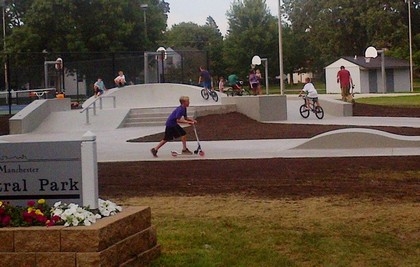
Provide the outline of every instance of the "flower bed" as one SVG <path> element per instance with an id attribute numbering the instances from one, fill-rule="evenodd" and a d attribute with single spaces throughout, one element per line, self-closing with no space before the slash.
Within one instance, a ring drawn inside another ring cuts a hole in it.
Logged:
<path id="1" fill-rule="evenodd" d="M 96 222 L 97 219 L 114 215 L 122 210 L 122 208 L 111 201 L 107 201 L 100 199 L 98 201 L 98 210 L 90 210 L 89 207 L 80 207 L 79 205 L 72 203 L 68 204 L 57 202 L 50 208 L 44 199 L 40 199 L 36 202 L 32 200 L 27 202 L 27 207 L 13 206 L 6 202 L 0 202 L 0 227 L 40 226 L 44 225 L 49 226 L 57 225 L 72 226 L 77 226 L 81 225 L 88 226 Z"/>
<path id="2" fill-rule="evenodd" d="M 71 266 L 139 266 L 144 265 L 160 255 L 160 247 L 157 243 L 155 228 L 151 224 L 151 211 L 149 207 L 128 207 L 113 216 L 105 217 L 88 226 L 68 227 L 63 225 L 47 227 L 43 226 L 21 227 L 5 227 L 0 229 L 0 254 L 2 265 L 7 266 L 60 266 L 64 267 Z"/>

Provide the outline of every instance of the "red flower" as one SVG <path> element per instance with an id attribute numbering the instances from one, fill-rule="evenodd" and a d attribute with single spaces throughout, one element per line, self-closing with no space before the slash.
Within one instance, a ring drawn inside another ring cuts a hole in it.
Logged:
<path id="1" fill-rule="evenodd" d="M 50 219 L 53 220 L 55 222 L 57 222 L 61 220 L 60 216 L 56 215 L 55 215 Z"/>
<path id="2" fill-rule="evenodd" d="M 23 216 L 23 220 L 29 224 L 31 224 L 33 220 L 32 217 L 31 213 L 29 213 L 26 211 L 24 211 L 22 215 Z"/>
<path id="3" fill-rule="evenodd" d="M 2 226 L 8 226 L 10 224 L 11 218 L 11 217 L 7 215 L 3 217 L 1 221 Z"/>
<path id="4" fill-rule="evenodd" d="M 36 203 L 35 201 L 31 200 L 27 202 L 27 205 L 30 207 L 34 207 Z"/>
<path id="5" fill-rule="evenodd" d="M 36 222 L 37 221 L 43 223 L 44 223 L 48 220 L 47 219 L 45 216 L 41 215 L 35 215 Z"/>

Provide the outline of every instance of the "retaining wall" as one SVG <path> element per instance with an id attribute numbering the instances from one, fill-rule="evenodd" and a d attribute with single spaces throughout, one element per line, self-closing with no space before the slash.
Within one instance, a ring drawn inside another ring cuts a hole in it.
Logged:
<path id="1" fill-rule="evenodd" d="M 157 243 L 156 230 L 151 224 L 151 209 L 147 207 L 125 207 L 121 213 L 101 219 L 91 226 L 63 227 L 65 226 L 0 228 L 0 250 L 1 266 L 58 266 L 62 267 L 125 266 L 145 266 L 160 255 L 161 248 Z"/>

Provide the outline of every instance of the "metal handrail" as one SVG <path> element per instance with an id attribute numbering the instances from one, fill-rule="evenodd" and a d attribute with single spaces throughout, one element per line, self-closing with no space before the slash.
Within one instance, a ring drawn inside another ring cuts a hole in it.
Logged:
<path id="1" fill-rule="evenodd" d="M 97 97 L 94 101 L 80 111 L 80 113 L 82 113 L 86 111 L 86 124 L 89 124 L 89 109 L 91 109 L 92 108 L 91 106 L 93 105 L 93 115 L 96 116 L 96 103 L 99 99 L 99 102 L 100 110 L 102 110 L 102 98 L 113 98 L 113 108 L 116 108 L 116 97 L 114 96 L 104 96 L 100 95 L 102 96 Z"/>
<path id="2" fill-rule="evenodd" d="M 57 88 L 47 88 L 43 89 L 37 89 L 21 90 L 11 90 L 10 92 L 12 94 L 17 93 L 15 94 L 20 93 L 37 92 L 53 91 L 57 90 L 55 89 Z M 8 94 L 9 92 L 7 91 L 3 91 L 5 92 L 0 92 L 0 94 Z"/>

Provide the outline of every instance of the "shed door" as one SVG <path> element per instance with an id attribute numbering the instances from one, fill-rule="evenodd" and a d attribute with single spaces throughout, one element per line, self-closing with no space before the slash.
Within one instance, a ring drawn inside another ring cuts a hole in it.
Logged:
<path id="1" fill-rule="evenodd" d="M 376 93 L 378 92 L 377 75 L 377 71 L 375 70 L 369 70 L 369 93 Z"/>
<path id="2" fill-rule="evenodd" d="M 386 80 L 387 92 L 390 93 L 394 92 L 395 91 L 394 84 L 394 70 L 392 69 L 387 69 L 386 72 Z"/>

